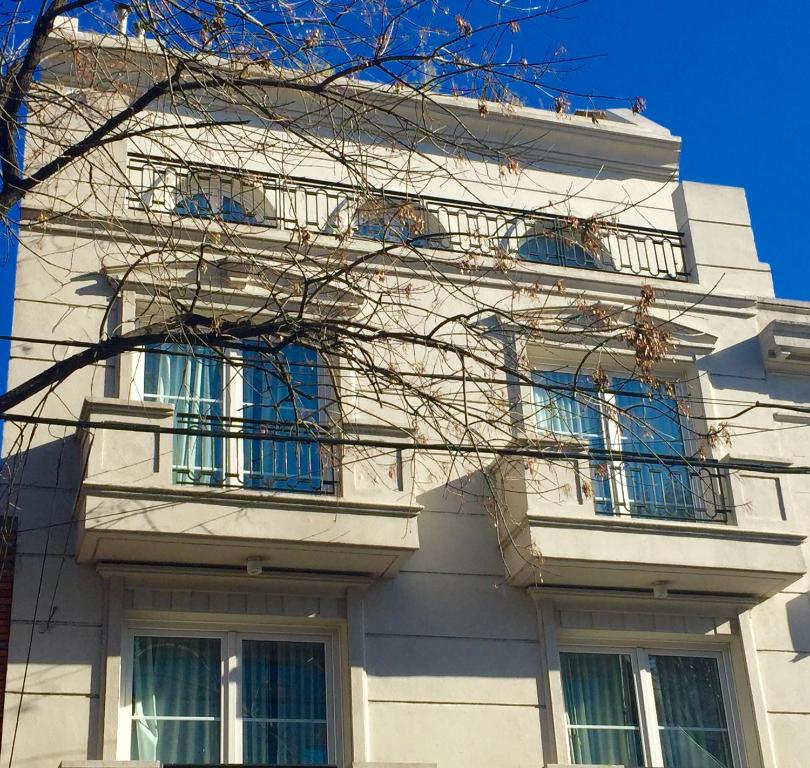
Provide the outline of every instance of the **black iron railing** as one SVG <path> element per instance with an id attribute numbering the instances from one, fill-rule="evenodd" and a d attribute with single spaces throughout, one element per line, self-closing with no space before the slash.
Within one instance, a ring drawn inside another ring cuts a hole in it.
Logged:
<path id="1" fill-rule="evenodd" d="M 306 437 L 316 437 L 321 428 L 315 423 L 294 423 L 177 412 L 174 426 L 187 430 L 173 437 L 173 475 L 175 483 L 218 486 L 236 486 L 251 489 L 323 494 L 335 494 L 337 473 L 336 449 Z"/>
<path id="2" fill-rule="evenodd" d="M 675 280 L 688 279 L 681 234 L 642 227 L 606 224 L 588 232 L 567 217 L 535 214 L 519 209 L 466 203 L 427 196 L 414 197 L 386 192 L 374 198 L 375 204 L 368 206 L 370 198 L 352 186 L 270 174 L 240 173 L 224 168 L 200 165 L 192 167 L 144 156 L 131 156 L 129 163 L 130 182 L 129 207 L 195 218 L 215 218 L 228 223 L 241 223 L 286 230 L 304 229 L 318 233 L 354 232 L 354 236 L 369 239 L 394 238 L 407 231 L 411 246 L 503 256 L 510 255 L 528 261 L 583 269 L 600 270 Z M 403 223 L 390 222 L 391 210 L 406 209 Z M 375 221 L 357 221 L 364 213 Z"/>
<path id="3" fill-rule="evenodd" d="M 728 472 L 719 464 L 703 461 L 695 462 L 679 457 L 650 457 L 640 460 L 607 461 L 596 460 L 591 462 L 591 479 L 596 510 L 599 514 L 680 521 L 727 522 L 731 511 L 730 495 L 728 491 Z"/>
<path id="4" fill-rule="evenodd" d="M 162 768 L 269 768 L 268 764 L 245 764 L 241 763 L 237 764 L 221 763 L 195 763 L 191 764 L 185 763 L 164 763 Z M 337 768 L 337 766 L 332 764 L 273 764 L 272 768 Z"/>

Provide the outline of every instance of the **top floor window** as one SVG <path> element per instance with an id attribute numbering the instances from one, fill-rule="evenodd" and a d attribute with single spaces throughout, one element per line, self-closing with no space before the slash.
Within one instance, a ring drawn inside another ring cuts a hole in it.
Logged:
<path id="1" fill-rule="evenodd" d="M 574 231 L 566 229 L 555 228 L 551 226 L 540 226 L 519 241 L 518 250 L 519 258 L 528 261 L 560 266 L 595 269 L 601 266 L 594 255 L 589 252 L 582 244 Z"/>
<path id="2" fill-rule="evenodd" d="M 192 171 L 178 179 L 174 212 L 178 215 L 205 219 L 216 218 L 229 223 L 259 224 L 262 219 L 265 206 L 263 191 L 260 185 L 252 184 L 245 178 L 204 171 Z"/>
<path id="3" fill-rule="evenodd" d="M 301 345 L 290 345 L 277 355 L 270 355 L 262 342 L 254 341 L 235 349 L 221 349 L 175 344 L 165 344 L 150 348 L 144 355 L 143 391 L 145 399 L 172 404 L 175 408 L 174 425 L 188 431 L 175 435 L 173 469 L 175 482 L 212 485 L 237 484 L 247 488 L 307 492 L 329 492 L 333 489 L 332 466 L 315 438 L 324 431 L 323 372 L 317 353 Z M 221 433 L 245 434 L 241 439 L 223 437 Z"/>
<path id="4" fill-rule="evenodd" d="M 703 519 L 724 522 L 726 518 L 721 481 L 716 472 L 690 465 L 686 439 L 678 402 L 659 388 L 652 389 L 639 381 L 618 377 L 611 378 L 607 392 L 601 392 L 591 377 L 565 372 L 534 372 L 538 431 L 561 438 L 571 438 L 607 457 L 592 460 L 590 464 L 591 486 L 597 513 L 602 514 L 689 520 Z M 611 451 L 643 455 L 643 460 L 610 460 Z"/>
<path id="5" fill-rule="evenodd" d="M 391 201 L 383 199 L 371 199 L 365 201 L 358 208 L 355 218 L 354 235 L 360 238 L 395 244 L 407 244 L 417 247 L 430 246 L 428 215 L 419 206 L 407 202 Z"/>

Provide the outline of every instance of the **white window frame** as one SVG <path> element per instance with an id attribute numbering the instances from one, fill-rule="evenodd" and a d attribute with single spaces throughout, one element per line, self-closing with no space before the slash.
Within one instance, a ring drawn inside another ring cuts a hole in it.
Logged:
<path id="1" fill-rule="evenodd" d="M 629 644 L 591 645 L 567 643 L 559 646 L 558 653 L 595 653 L 607 655 L 629 655 L 633 671 L 634 688 L 643 754 L 644 765 L 653 768 L 663 766 L 663 756 L 652 678 L 649 663 L 649 656 L 688 656 L 715 659 L 717 663 L 733 768 L 745 768 L 741 736 L 741 726 L 737 709 L 730 663 L 725 649 L 691 647 L 659 646 L 652 644 L 637 645 Z M 563 709 L 566 757 L 569 763 L 574 764 L 570 746 L 568 713 Z M 564 698 L 560 690 L 561 699 L 564 708 Z M 560 685 L 564 683 L 560 675 Z"/>
<path id="2" fill-rule="evenodd" d="M 577 437 L 570 433 L 556 433 L 550 430 L 540 428 L 539 420 L 544 407 L 537 399 L 537 386 L 534 382 L 536 376 L 552 373 L 578 375 L 584 378 L 589 375 L 571 366 L 564 366 L 551 369 L 540 365 L 532 367 L 531 376 L 533 381 L 530 394 L 534 417 L 530 421 L 530 429 L 542 439 L 573 440 Z M 630 497 L 628 478 L 621 461 L 608 462 L 614 470 L 610 472 L 609 482 L 611 493 L 612 515 L 616 517 L 633 518 L 628 502 Z M 606 408 L 615 407 L 615 395 L 611 392 L 596 392 L 595 397 L 599 404 L 599 413 L 603 439 L 606 449 L 621 453 L 622 447 L 619 425 L 615 420 L 608 417 Z M 695 514 L 695 521 L 711 521 L 706 505 L 704 491 L 700 486 L 700 479 L 693 476 L 690 480 L 690 488 Z M 698 447 L 692 435 L 689 417 L 679 413 L 678 418 L 685 456 L 693 455 Z M 673 382 L 675 399 L 689 396 L 688 387 L 682 382 Z M 621 373 L 608 373 L 609 379 L 622 378 Z"/>
<path id="3" fill-rule="evenodd" d="M 136 622 L 125 627 L 122 637 L 120 695 L 118 710 L 118 737 L 116 755 L 118 760 L 131 760 L 132 687 L 134 644 L 135 636 L 160 637 L 187 637 L 220 640 L 221 664 L 220 693 L 220 763 L 225 764 L 242 764 L 242 727 L 241 706 L 242 684 L 242 640 L 321 643 L 324 647 L 324 658 L 327 713 L 326 725 L 327 735 L 327 765 L 338 765 L 341 746 L 341 730 L 339 717 L 339 674 L 336 638 L 334 634 L 316 630 L 308 631 L 294 627 L 273 627 L 262 633 L 247 627 L 226 630 L 217 625 L 213 629 L 180 627 L 174 628 L 162 622 Z"/>
<path id="4" fill-rule="evenodd" d="M 241 418 L 243 411 L 243 368 L 239 363 L 242 354 L 235 349 L 225 348 L 222 350 L 223 362 L 223 384 L 222 405 L 224 418 Z M 245 488 L 244 439 L 225 439 L 223 449 L 223 465 L 224 486 Z M 129 395 L 132 400 L 145 402 L 145 364 L 147 351 L 143 350 L 132 351 L 132 372 Z M 334 388 L 324 367 L 319 367 L 317 378 L 318 417 L 321 424 L 327 416 L 335 399 L 331 396 Z M 334 450 L 331 463 L 321 455 L 321 465 L 322 483 L 326 485 L 331 484 L 333 489 L 331 493 L 325 490 L 319 491 L 318 495 L 336 495 L 338 487 L 338 452 Z M 311 491 L 284 491 L 284 493 L 303 493 L 311 495 Z M 249 490 L 261 490 L 250 487 Z"/>

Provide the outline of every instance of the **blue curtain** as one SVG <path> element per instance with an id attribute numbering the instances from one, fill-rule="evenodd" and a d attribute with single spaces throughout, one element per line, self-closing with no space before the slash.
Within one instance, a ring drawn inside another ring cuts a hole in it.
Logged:
<path id="1" fill-rule="evenodd" d="M 644 765 L 631 659 L 627 654 L 560 653 L 561 669 L 571 758 L 575 764 L 608 764 L 632 767 Z"/>
<path id="2" fill-rule="evenodd" d="M 685 457 L 685 445 L 676 401 L 658 389 L 650 392 L 650 387 L 636 380 L 614 379 L 611 384 L 616 393 L 616 405 L 619 410 L 620 433 L 623 450 L 665 457 Z M 696 513 L 689 469 L 684 466 L 667 466 L 660 464 L 626 462 L 623 467 L 627 485 L 629 509 L 632 515 L 684 519 L 693 519 Z"/>
<path id="3" fill-rule="evenodd" d="M 139 636 L 134 638 L 132 704 L 131 758 L 135 760 L 155 760 L 171 763 L 217 764 L 221 762 L 220 745 L 221 721 L 220 709 L 221 673 L 220 640 L 207 638 L 153 637 Z"/>
<path id="4" fill-rule="evenodd" d="M 732 768 L 731 750 L 717 660 L 713 658 L 684 656 L 651 655 L 649 659 L 665 768 Z"/>
<path id="5" fill-rule="evenodd" d="M 296 436 L 316 435 L 319 428 L 319 359 L 316 351 L 301 345 L 290 345 L 277 355 L 270 355 L 252 344 L 243 354 L 243 415 L 246 431 Z M 245 439 L 244 444 L 245 468 L 245 484 L 249 487 L 258 487 L 295 491 L 317 491 L 323 489 L 323 471 L 320 448 L 318 442 L 257 440 Z"/>
<path id="6" fill-rule="evenodd" d="M 205 347 L 174 344 L 150 346 L 145 355 L 144 399 L 173 404 L 175 408 L 174 422 L 176 427 L 200 430 L 221 430 L 223 426 L 223 363 L 217 352 Z M 178 434 L 174 436 L 174 468 L 175 482 L 183 482 L 219 484 L 224 480 L 223 438 L 215 437 Z"/>
<path id="7" fill-rule="evenodd" d="M 242 640 L 242 683 L 243 763 L 278 765 L 306 764 L 311 765 L 325 764 L 328 759 L 325 651 L 322 643 L 248 640 Z"/>

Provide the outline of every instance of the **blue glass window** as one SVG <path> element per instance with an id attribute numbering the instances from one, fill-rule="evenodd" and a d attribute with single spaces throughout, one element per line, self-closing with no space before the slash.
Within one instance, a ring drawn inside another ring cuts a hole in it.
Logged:
<path id="1" fill-rule="evenodd" d="M 642 454 L 661 461 L 610 461 L 609 454 L 605 460 L 591 462 L 591 481 L 597 513 L 612 514 L 622 507 L 633 516 L 666 517 L 678 519 L 694 519 L 698 516 L 692 470 L 685 465 L 686 447 L 676 401 L 659 388 L 653 390 L 635 379 L 611 378 L 609 394 L 600 393 L 590 377 L 564 372 L 534 373 L 538 430 L 563 437 L 570 436 L 596 450 L 620 447 L 622 452 Z M 612 420 L 607 418 L 608 408 L 613 408 L 617 416 Z"/>
<path id="2" fill-rule="evenodd" d="M 317 491 L 323 488 L 323 475 L 320 449 L 317 442 L 305 440 L 306 436 L 315 436 L 319 429 L 319 361 L 316 351 L 301 345 L 290 345 L 279 354 L 271 357 L 256 349 L 245 351 L 243 358 L 243 418 L 247 432 L 265 431 L 277 435 L 287 435 L 297 439 L 288 441 L 244 440 L 244 481 L 247 486 L 294 491 Z"/>
<path id="3" fill-rule="evenodd" d="M 614 379 L 615 402 L 619 412 L 619 433 L 623 451 L 647 454 L 657 457 L 685 457 L 685 446 L 677 403 L 658 389 L 651 392 L 650 387 L 635 380 Z M 691 519 L 696 516 L 694 493 L 691 484 L 691 473 L 688 467 L 651 463 L 625 462 L 623 468 L 626 481 L 627 503 L 632 515 Z"/>
<path id="4" fill-rule="evenodd" d="M 175 207 L 175 212 L 179 215 L 200 218 L 213 218 L 218 215 L 221 220 L 231 223 L 238 223 L 257 224 L 256 216 L 248 213 L 244 205 L 232 196 L 223 195 L 219 208 L 215 209 L 209 197 L 202 192 L 198 191 L 187 195 L 182 196 Z"/>
<path id="5" fill-rule="evenodd" d="M 592 269 L 597 268 L 596 259 L 581 244 L 572 238 L 573 234 L 555 232 L 551 230 L 545 231 L 540 230 L 522 239 L 518 247 L 518 256 L 523 260 L 553 265 Z"/>
<path id="6" fill-rule="evenodd" d="M 327 733 L 327 701 L 325 648 L 323 643 L 246 640 L 242 640 L 242 699 L 243 763 L 255 765 L 320 765 L 328 762 Z"/>
<path id="7" fill-rule="evenodd" d="M 601 450 L 607 448 L 603 430 L 602 405 L 593 378 L 586 376 L 575 377 L 574 373 L 558 372 L 536 372 L 533 377 L 535 382 L 535 401 L 537 408 L 537 425 L 539 430 L 559 436 L 568 436 L 578 439 L 590 448 Z M 591 483 L 597 512 L 610 515 L 613 511 L 610 477 L 613 467 L 607 462 L 592 461 L 590 466 L 591 472 Z"/>
<path id="8" fill-rule="evenodd" d="M 359 210 L 356 218 L 355 235 L 360 238 L 390 243 L 407 243 L 415 247 L 428 246 L 437 239 L 437 233 L 428 234 L 424 231 L 428 223 L 428 216 L 418 208 L 413 208 L 413 216 L 405 215 L 406 204 L 400 205 L 381 203 L 377 206 L 371 204 Z"/>
<path id="9" fill-rule="evenodd" d="M 277 355 L 267 354 L 259 341 L 245 344 L 244 349 L 223 351 L 177 344 L 156 345 L 146 351 L 144 369 L 144 399 L 175 405 L 174 425 L 186 430 L 173 436 L 173 481 L 181 483 L 221 485 L 229 479 L 250 488 L 307 492 L 331 490 L 331 476 L 321 461 L 322 451 L 316 439 L 320 432 L 319 357 L 315 351 L 301 345 L 290 345 Z M 226 413 L 225 383 L 235 377 L 241 377 L 242 407 L 240 413 Z M 241 466 L 232 466 L 234 453 L 227 448 L 233 439 L 199 432 L 241 432 L 258 436 L 242 438 Z"/>

